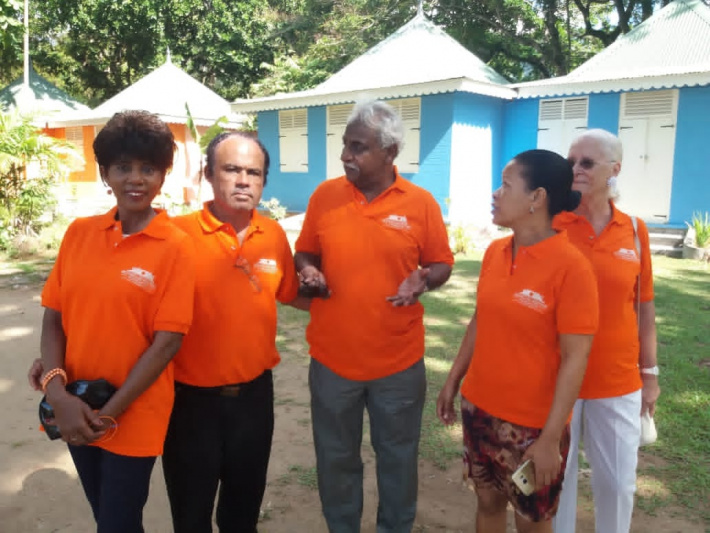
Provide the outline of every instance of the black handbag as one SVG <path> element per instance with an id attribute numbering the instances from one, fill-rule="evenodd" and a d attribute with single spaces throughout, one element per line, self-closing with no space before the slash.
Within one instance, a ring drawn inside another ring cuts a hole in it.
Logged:
<path id="1" fill-rule="evenodd" d="M 103 407 L 118 389 L 105 379 L 98 379 L 96 380 L 80 380 L 74 381 L 66 385 L 66 390 L 71 394 L 78 397 L 93 409 L 98 410 Z M 61 434 L 58 428 L 54 422 L 54 413 L 53 409 L 44 396 L 40 402 L 39 407 L 39 417 L 41 424 L 50 440 L 55 440 L 61 438 Z"/>

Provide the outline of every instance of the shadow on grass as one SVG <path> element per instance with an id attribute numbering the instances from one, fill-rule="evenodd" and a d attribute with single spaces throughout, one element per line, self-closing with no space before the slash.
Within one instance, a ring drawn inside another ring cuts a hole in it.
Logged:
<path id="1" fill-rule="evenodd" d="M 710 369 L 702 364 L 710 355 L 710 270 L 699 263 L 654 256 L 656 302 L 659 346 L 658 355 L 663 392 L 657 408 L 656 421 L 659 433 L 659 442 L 644 450 L 647 455 L 658 460 L 641 462 L 638 507 L 649 513 L 668 505 L 680 504 L 697 520 L 710 520 L 710 455 L 707 444 L 710 440 Z M 462 445 L 460 424 L 447 428 L 437 420 L 435 410 L 436 400 L 445 380 L 475 306 L 476 287 L 480 270 L 480 255 L 458 259 L 451 280 L 441 289 L 424 295 L 422 299 L 426 309 L 427 349 L 425 357 L 427 366 L 428 390 L 424 413 L 420 454 L 444 470 L 460 457 Z M 280 307 L 280 348 L 287 344 L 297 345 L 305 361 L 308 356 L 304 336 L 309 315 L 287 307 Z"/>

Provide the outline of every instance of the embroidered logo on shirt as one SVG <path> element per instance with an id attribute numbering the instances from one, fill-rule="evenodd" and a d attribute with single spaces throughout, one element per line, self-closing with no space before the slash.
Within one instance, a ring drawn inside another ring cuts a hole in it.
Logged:
<path id="1" fill-rule="evenodd" d="M 260 272 L 270 274 L 275 274 L 278 270 L 278 265 L 277 261 L 273 259 L 261 258 L 254 265 L 254 270 Z"/>
<path id="2" fill-rule="evenodd" d="M 621 248 L 614 252 L 614 256 L 618 258 L 626 261 L 637 262 L 638 258 L 636 251 L 632 249 Z"/>
<path id="3" fill-rule="evenodd" d="M 384 224 L 395 229 L 405 230 L 411 229 L 408 223 L 407 217 L 403 215 L 390 215 L 382 220 Z"/>
<path id="4" fill-rule="evenodd" d="M 544 312 L 548 307 L 542 295 L 530 289 L 525 289 L 514 295 L 514 300 L 523 305 L 538 312 Z"/>
<path id="5" fill-rule="evenodd" d="M 149 293 L 153 293 L 156 289 L 155 284 L 154 277 L 152 273 L 138 267 L 133 267 L 133 268 L 121 271 L 121 278 L 133 284 Z"/>

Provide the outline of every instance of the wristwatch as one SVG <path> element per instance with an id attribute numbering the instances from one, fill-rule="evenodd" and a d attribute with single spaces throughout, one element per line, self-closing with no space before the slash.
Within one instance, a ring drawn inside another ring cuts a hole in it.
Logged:
<path id="1" fill-rule="evenodd" d="M 658 366 L 654 366 L 652 367 L 644 368 L 640 368 L 640 373 L 643 374 L 653 375 L 658 376 L 659 374 L 659 368 Z"/>

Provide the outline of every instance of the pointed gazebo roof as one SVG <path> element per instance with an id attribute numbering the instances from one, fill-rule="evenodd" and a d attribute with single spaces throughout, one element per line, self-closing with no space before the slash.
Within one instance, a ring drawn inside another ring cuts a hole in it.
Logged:
<path id="1" fill-rule="evenodd" d="M 675 0 L 628 33 L 620 37 L 611 45 L 581 65 L 566 76 L 516 85 L 522 97 L 565 95 L 594 92 L 679 87 L 706 84 L 710 83 L 710 8 L 700 0 Z"/>
<path id="2" fill-rule="evenodd" d="M 261 98 L 235 101 L 232 105 L 233 110 L 241 112 L 251 112 L 283 108 L 351 102 L 365 95 L 378 98 L 391 98 L 457 91 L 463 91 L 512 99 L 514 92 L 507 87 L 508 81 L 419 12 L 412 20 L 316 87 L 310 90 Z"/>
<path id="3" fill-rule="evenodd" d="M 4 88 L 0 90 L 0 110 L 16 109 L 24 113 L 35 113 L 39 116 L 44 117 L 48 115 L 70 112 L 85 112 L 89 110 L 87 106 L 74 99 L 36 72 L 30 63 L 28 75 L 29 87 L 24 84 L 22 76 Z"/>
<path id="4" fill-rule="evenodd" d="M 222 117 L 228 117 L 228 127 L 238 127 L 240 123 L 239 117 L 234 116 L 231 111 L 229 102 L 173 64 L 169 52 L 165 63 L 133 84 L 103 103 L 87 114 L 66 116 L 65 124 L 103 124 L 117 112 L 132 109 L 140 109 L 149 111 L 158 115 L 167 123 L 185 124 L 187 120 L 185 104 L 188 103 L 195 125 L 209 126 Z"/>

